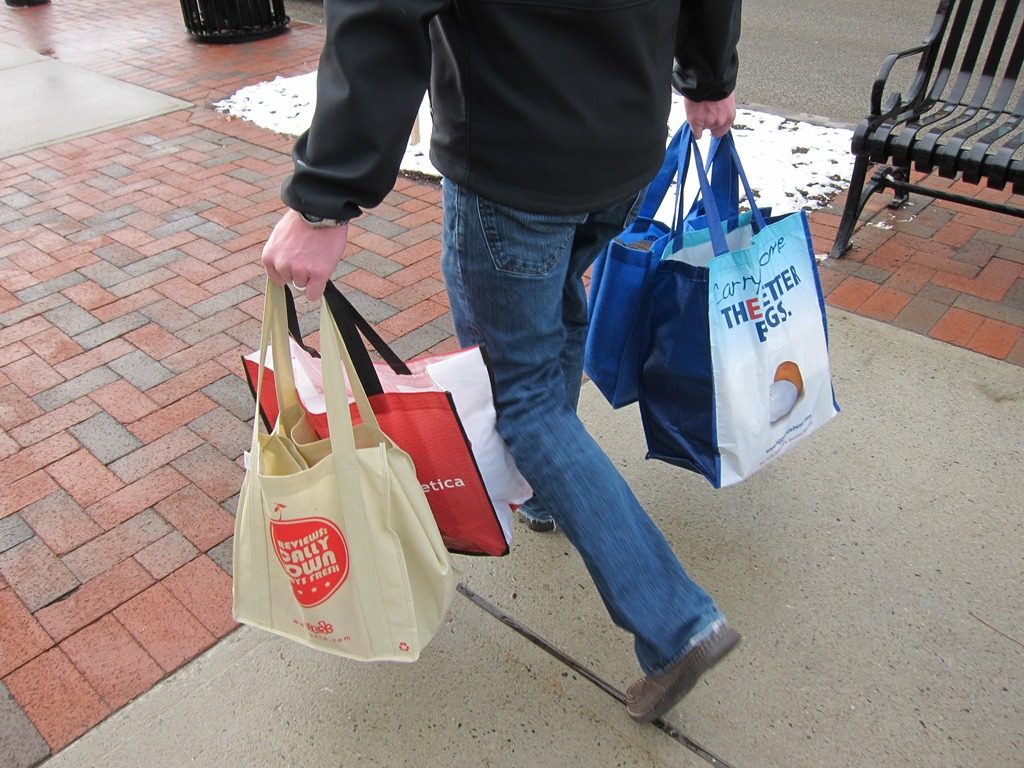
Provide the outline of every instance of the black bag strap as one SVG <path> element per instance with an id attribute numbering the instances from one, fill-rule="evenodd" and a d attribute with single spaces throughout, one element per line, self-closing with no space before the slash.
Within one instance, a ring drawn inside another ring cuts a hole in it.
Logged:
<path id="1" fill-rule="evenodd" d="M 299 322 L 294 298 L 290 287 L 285 284 L 284 293 L 285 291 L 286 318 L 289 335 L 308 353 L 315 357 L 320 356 L 319 352 L 313 348 L 305 344 Z"/>
<path id="2" fill-rule="evenodd" d="M 397 375 L 413 375 L 405 362 L 394 352 L 369 323 L 342 293 L 333 282 L 328 281 L 325 287 L 324 298 L 353 360 L 360 382 L 368 395 L 382 394 L 384 390 L 366 346 L 367 342 L 381 358 Z M 291 335 L 305 350 L 316 356 L 320 355 L 303 341 L 293 297 L 290 290 L 285 287 L 288 328 Z"/>
<path id="3" fill-rule="evenodd" d="M 332 313 L 339 324 L 344 323 L 358 330 L 371 346 L 391 368 L 396 373 L 400 375 L 412 375 L 412 372 L 400 356 L 391 349 L 370 324 L 341 292 L 333 282 L 327 282 L 325 289 L 325 295 Z"/>

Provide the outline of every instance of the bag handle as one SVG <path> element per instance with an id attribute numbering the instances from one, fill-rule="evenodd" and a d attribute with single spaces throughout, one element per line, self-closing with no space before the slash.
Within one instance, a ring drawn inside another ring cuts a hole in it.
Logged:
<path id="1" fill-rule="evenodd" d="M 406 363 L 380 336 L 373 327 L 358 311 L 332 281 L 327 282 L 324 295 L 334 320 L 354 362 L 357 374 L 369 395 L 381 394 L 383 390 L 378 375 L 364 343 L 364 338 L 396 374 L 409 376 L 413 373 Z"/>
<path id="2" fill-rule="evenodd" d="M 369 396 L 383 393 L 383 388 L 371 358 L 365 346 L 366 341 L 377 352 L 385 363 L 398 375 L 413 375 L 408 366 L 387 344 L 337 287 L 333 282 L 327 281 L 324 294 L 332 315 L 353 360 L 358 377 Z M 313 357 L 320 357 L 320 353 L 304 344 L 293 297 L 286 285 L 285 294 L 288 326 L 290 335 Z"/>
<path id="3" fill-rule="evenodd" d="M 708 230 L 716 257 L 728 252 L 729 248 L 725 241 L 721 223 L 722 219 L 718 212 L 718 208 L 703 160 L 700 155 L 700 148 L 695 140 L 691 135 L 690 140 L 690 151 L 695 159 L 697 181 L 700 186 L 700 192 L 696 199 L 702 202 L 708 222 Z M 686 182 L 686 177 L 689 171 L 689 156 L 685 161 L 680 160 L 678 181 L 680 190 Z M 674 251 L 683 247 L 683 232 L 681 228 L 675 233 L 672 240 Z"/>
<path id="4" fill-rule="evenodd" d="M 411 375 L 411 371 L 405 361 L 389 347 L 383 339 L 333 282 L 329 281 L 325 287 L 325 292 L 331 312 L 347 345 L 349 345 L 347 330 L 357 329 L 359 332 L 395 373 L 402 375 Z M 354 352 L 350 349 L 354 361 L 358 363 L 358 351 Z"/>
<path id="5" fill-rule="evenodd" d="M 717 211 L 725 211 L 726 221 L 733 222 L 738 218 L 740 185 L 744 189 L 748 202 L 754 211 L 755 226 L 758 231 L 764 226 L 763 217 L 757 207 L 748 181 L 736 151 L 734 139 L 731 130 L 725 136 L 712 139 L 707 164 L 699 164 L 706 176 L 710 171 L 710 195 L 700 194 L 693 202 L 690 209 L 684 216 L 682 212 L 682 201 L 686 172 L 679 171 L 688 167 L 691 148 L 698 143 L 688 123 L 684 121 L 672 138 L 667 148 L 661 168 L 646 189 L 635 222 L 654 219 L 673 181 L 676 181 L 677 204 L 671 229 L 679 235 L 678 222 L 699 214 L 704 198 L 711 197 L 715 202 Z M 716 214 L 715 219 L 722 221 L 721 215 Z"/>
<path id="6" fill-rule="evenodd" d="M 649 184 L 643 198 L 637 214 L 637 220 L 653 219 L 661 205 L 676 174 L 679 153 L 685 142 L 687 147 L 691 134 L 691 129 L 685 121 L 673 136 L 666 150 L 662 165 L 654 179 Z"/>
<path id="7" fill-rule="evenodd" d="M 279 315 L 284 288 L 268 280 L 267 296 L 265 303 L 264 336 L 266 336 L 269 327 L 275 386 L 280 413 L 291 407 L 300 405 L 294 378 L 294 371 L 292 366 L 289 337 Z M 263 370 L 266 349 L 261 345 L 260 366 L 257 394 L 257 402 L 263 402 L 259 398 L 263 381 Z M 271 290 L 272 285 L 276 290 Z M 266 319 L 269 315 L 270 321 Z"/>
<path id="8" fill-rule="evenodd" d="M 370 406 L 367 393 L 360 380 L 350 353 L 325 296 L 321 299 L 320 320 L 321 345 L 323 349 L 322 368 L 327 415 L 333 454 L 351 455 L 353 463 L 357 461 L 354 429 L 346 391 L 346 375 L 363 427 L 372 431 L 376 443 L 391 443 L 381 430 L 375 414 Z M 334 443 L 337 435 L 340 442 Z"/>
<path id="9" fill-rule="evenodd" d="M 286 319 L 281 317 L 282 305 L 288 303 L 285 297 L 286 289 L 268 279 L 266 283 L 264 307 L 256 388 L 257 415 L 259 415 L 265 376 L 268 346 L 270 346 L 274 369 L 274 387 L 277 398 L 279 418 L 288 408 L 301 406 L 295 384 Z M 261 418 L 254 418 L 252 444 L 252 452 L 256 453 Z M 268 423 L 268 431 L 273 431 L 274 425 Z"/>
<path id="10" fill-rule="evenodd" d="M 681 174 L 679 169 L 689 167 L 691 147 L 697 142 L 688 123 L 684 121 L 673 137 L 667 149 L 663 165 L 645 193 L 636 221 L 650 220 L 655 217 L 674 179 L 676 183 L 676 205 L 673 211 L 671 231 L 679 235 L 682 221 L 697 213 L 701 206 L 701 196 L 696 197 L 688 214 L 683 214 L 685 172 Z M 721 150 L 720 139 L 713 139 L 706 169 L 716 168 L 712 178 L 711 190 L 720 206 L 729 210 L 738 209 L 738 184 L 729 154 Z"/>
<path id="11" fill-rule="evenodd" d="M 755 231 L 759 231 L 767 225 L 760 207 L 758 206 L 752 189 L 746 175 L 739 157 L 731 129 L 721 140 L 727 145 L 737 176 L 742 185 L 749 204 L 751 208 Z"/>
<path id="12" fill-rule="evenodd" d="M 740 182 L 732 155 L 729 151 L 722 149 L 723 138 L 712 138 L 706 169 L 710 174 L 711 189 L 720 213 L 724 213 L 732 229 L 739 216 L 739 196 Z M 704 215 L 702 200 L 698 197 L 693 202 L 684 220 L 688 220 Z"/>
<path id="13" fill-rule="evenodd" d="M 713 137 L 706 164 L 701 162 L 699 150 L 696 154 L 696 162 L 706 175 L 710 172 L 710 183 L 711 195 L 720 210 L 724 209 L 730 212 L 730 221 L 738 217 L 739 196 L 738 191 L 739 182 L 735 178 L 735 170 L 730 156 L 723 148 L 722 140 Z M 702 193 L 696 196 L 689 211 L 683 216 L 683 207 L 686 173 L 690 163 L 689 153 L 685 156 L 680 154 L 676 171 L 676 209 L 674 213 L 672 228 L 674 235 L 673 242 L 678 248 L 685 227 L 678 223 L 697 215 L 705 214 Z M 698 138 L 693 136 L 691 131 L 687 153 L 699 146 Z"/>
<path id="14" fill-rule="evenodd" d="M 286 318 L 289 335 L 308 353 L 313 357 L 319 357 L 319 352 L 313 348 L 305 344 L 299 322 L 294 298 L 291 289 L 286 285 L 284 291 L 286 310 Z"/>
<path id="15" fill-rule="evenodd" d="M 348 386 L 354 396 L 362 423 L 383 437 L 363 386 L 326 300 L 322 300 L 320 324 L 321 338 L 325 353 L 322 362 L 328 417 L 332 441 L 337 434 L 341 448 L 354 454 L 355 448 L 351 415 L 349 409 L 343 367 L 348 377 Z M 272 352 L 275 388 L 281 411 L 292 405 L 299 406 L 288 340 L 285 304 L 285 286 L 267 280 L 257 388 L 257 403 L 262 393 L 268 341 Z M 259 420 L 255 419 L 254 430 L 258 431 Z M 340 431 L 334 429 L 336 424 Z"/>
<path id="16" fill-rule="evenodd" d="M 710 238 L 715 255 L 720 256 L 729 252 L 723 229 L 723 223 L 707 174 L 699 147 L 691 134 L 691 149 L 696 160 L 695 169 L 701 191 L 698 200 L 703 202 Z M 752 211 L 753 225 L 756 232 L 766 227 L 766 223 L 756 201 L 737 153 L 733 137 L 730 130 L 713 149 L 715 153 L 723 151 L 729 152 L 738 177 L 743 187 Z M 678 170 L 679 185 L 685 184 L 689 164 L 681 160 Z M 684 234 L 681 227 L 673 239 L 673 249 L 677 250 L 683 246 Z"/>
<path id="17" fill-rule="evenodd" d="M 688 165 L 691 144 L 695 141 L 689 124 L 684 121 L 667 146 L 662 166 L 645 191 L 635 222 L 653 220 L 662 204 L 673 181 L 676 180 L 676 203 L 671 230 L 676 231 L 680 222 L 692 215 L 696 215 L 700 207 L 700 198 L 695 199 L 689 213 L 684 216 L 682 212 L 683 198 L 683 180 L 679 174 L 679 168 Z M 711 188 L 720 206 L 730 211 L 738 208 L 739 182 L 729 153 L 720 151 L 721 140 L 714 138 L 708 161 L 708 170 L 714 165 Z"/>

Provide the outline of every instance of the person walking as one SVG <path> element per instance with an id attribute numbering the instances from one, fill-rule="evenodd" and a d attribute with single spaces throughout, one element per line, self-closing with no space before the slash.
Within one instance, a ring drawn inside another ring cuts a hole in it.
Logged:
<path id="1" fill-rule="evenodd" d="M 614 623 L 631 633 L 642 677 L 626 691 L 626 712 L 638 722 L 654 721 L 674 706 L 740 639 L 707 593 L 687 575 L 668 542 L 576 414 L 588 320 L 583 275 L 608 242 L 628 224 L 643 190 L 659 169 L 665 152 L 671 86 L 684 93 L 687 119 L 696 134 L 724 135 L 734 122 L 741 0 L 325 0 L 326 38 L 319 65 L 316 106 L 310 127 L 293 145 L 294 170 L 281 191 L 287 210 L 266 243 L 261 259 L 271 280 L 293 285 L 317 302 L 344 253 L 350 220 L 380 203 L 392 188 L 424 93 L 429 89 L 433 123 L 430 158 L 443 177 L 442 267 L 458 341 L 486 347 L 493 368 L 498 429 L 535 494 L 525 510 L 538 529 L 559 527 L 579 553 Z"/>

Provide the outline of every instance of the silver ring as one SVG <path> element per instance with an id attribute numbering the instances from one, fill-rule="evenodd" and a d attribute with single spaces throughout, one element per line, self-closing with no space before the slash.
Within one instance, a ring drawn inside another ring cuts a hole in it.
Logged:
<path id="1" fill-rule="evenodd" d="M 306 289 L 306 286 L 301 286 L 301 287 L 297 285 L 293 282 L 289 282 L 288 285 L 295 291 L 300 293 L 304 293 Z"/>

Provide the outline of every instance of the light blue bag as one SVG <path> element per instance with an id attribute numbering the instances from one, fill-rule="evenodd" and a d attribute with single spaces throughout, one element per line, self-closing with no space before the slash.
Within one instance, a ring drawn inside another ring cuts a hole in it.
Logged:
<path id="1" fill-rule="evenodd" d="M 702 473 L 716 489 L 739 482 L 784 453 L 839 413 L 830 373 L 825 308 L 805 211 L 767 220 L 755 206 L 750 226 L 729 231 L 720 215 L 701 161 L 695 163 L 709 226 L 699 232 L 681 233 L 651 280 L 641 350 L 640 409 L 648 445 L 648 456 Z M 722 142 L 732 155 L 749 201 L 754 200 L 730 133 Z"/>

